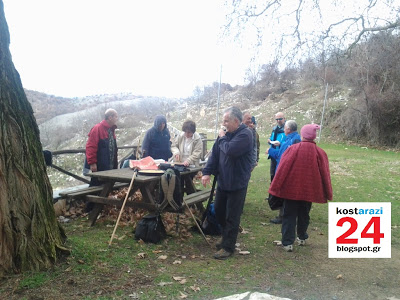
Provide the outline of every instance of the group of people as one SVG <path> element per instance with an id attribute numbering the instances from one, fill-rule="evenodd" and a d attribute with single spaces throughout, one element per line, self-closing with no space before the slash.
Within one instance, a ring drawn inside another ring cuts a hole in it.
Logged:
<path id="1" fill-rule="evenodd" d="M 200 136 L 196 131 L 196 123 L 190 120 L 185 121 L 182 126 L 182 133 L 175 138 L 171 143 L 171 136 L 167 124 L 166 117 L 160 115 L 155 118 L 153 126 L 146 133 L 141 148 L 142 158 L 149 156 L 155 159 L 162 159 L 166 161 L 172 160 L 176 163 L 182 163 L 185 167 L 190 165 L 199 166 L 200 159 L 203 147 L 202 141 Z M 107 109 L 104 116 L 104 120 L 94 126 L 89 132 L 86 147 L 86 153 L 85 168 L 93 172 L 115 169 L 118 167 L 117 154 L 117 146 L 115 132 L 116 126 L 118 119 L 118 113 L 113 109 Z M 90 186 L 94 186 L 100 184 L 96 178 L 92 177 Z"/>
<path id="2" fill-rule="evenodd" d="M 270 170 L 271 182 L 269 193 L 283 199 L 283 205 L 278 217 L 270 221 L 277 224 L 282 223 L 282 245 L 284 250 L 289 252 L 293 251 L 293 244 L 297 240 L 298 245 L 305 245 L 308 236 L 307 231 L 310 219 L 309 214 L 312 202 L 325 203 L 332 198 L 332 189 L 327 155 L 322 149 L 316 146 L 315 140 L 317 130 L 321 128 L 315 124 L 309 124 L 302 127 L 300 136 L 297 131 L 297 125 L 295 121 L 291 120 L 286 121 L 283 113 L 279 112 L 274 116 L 277 122 L 268 141 L 269 147 L 266 152 L 271 162 Z M 222 237 L 216 245 L 217 251 L 213 257 L 217 259 L 226 259 L 233 255 L 239 230 L 240 220 L 244 205 L 251 172 L 258 163 L 259 151 L 259 139 L 255 129 L 255 118 L 245 111 L 244 115 L 237 107 L 231 107 L 224 111 L 223 120 L 224 129 L 220 130 L 219 134 L 203 172 L 202 182 L 204 186 L 210 183 L 210 175 L 216 176 L 218 184 L 215 199 L 215 211 L 217 219 L 222 228 Z"/>
<path id="3" fill-rule="evenodd" d="M 312 202 L 324 203 L 332 199 L 332 191 L 327 154 L 314 143 L 319 125 L 309 124 L 302 127 L 300 136 L 297 131 L 297 123 L 292 120 L 286 120 L 282 111 L 274 115 L 277 122 L 268 141 L 269 147 L 266 152 L 271 162 L 270 169 L 271 184 L 269 190 L 270 194 L 283 199 L 283 205 L 278 216 L 270 221 L 276 224 L 282 224 L 282 245 L 284 250 L 291 252 L 296 238 L 298 245 L 304 245 L 308 237 L 309 214 Z M 234 252 L 249 181 L 253 170 L 258 165 L 260 149 L 260 140 L 256 128 L 256 119 L 248 112 L 242 113 L 238 107 L 230 107 L 223 112 L 223 126 L 219 132 L 203 171 L 202 182 L 204 186 L 210 184 L 212 174 L 217 178 L 217 185 L 214 208 L 217 220 L 222 229 L 222 237 L 216 245 L 217 251 L 214 255 L 215 259 L 228 259 Z M 202 139 L 196 131 L 196 124 L 190 120 L 184 121 L 181 132 L 172 143 L 165 116 L 157 116 L 152 127 L 146 132 L 142 146 L 142 157 L 150 156 L 155 159 L 171 160 L 182 163 L 186 166 L 199 164 L 202 148 Z M 86 165 L 92 172 L 117 168 L 117 148 L 115 131 L 118 115 L 114 109 L 108 109 L 102 122 L 94 126 L 90 132 L 86 147 Z M 92 177 L 91 185 L 99 185 Z"/>

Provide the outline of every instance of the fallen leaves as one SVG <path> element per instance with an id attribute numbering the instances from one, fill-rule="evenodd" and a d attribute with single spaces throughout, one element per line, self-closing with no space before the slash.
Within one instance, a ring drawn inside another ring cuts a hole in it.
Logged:
<path id="1" fill-rule="evenodd" d="M 161 282 L 157 284 L 159 285 L 157 286 L 162 286 L 171 285 L 174 283 L 172 282 Z"/>
<path id="2" fill-rule="evenodd" d="M 183 263 L 179 260 L 175 260 L 173 263 L 174 265 Z"/>
<path id="3" fill-rule="evenodd" d="M 185 284 L 187 281 L 185 277 L 175 276 L 173 276 L 173 278 L 174 280 L 179 282 L 181 284 Z"/>
<path id="4" fill-rule="evenodd" d="M 194 291 L 197 292 L 201 291 L 200 287 L 199 287 L 195 285 L 189 287 Z"/>

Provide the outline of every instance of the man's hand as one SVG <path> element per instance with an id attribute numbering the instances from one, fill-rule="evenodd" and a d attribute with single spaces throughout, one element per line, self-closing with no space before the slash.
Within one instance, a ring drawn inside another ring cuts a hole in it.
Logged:
<path id="1" fill-rule="evenodd" d="M 205 188 L 208 183 L 209 185 L 211 181 L 210 179 L 210 175 L 203 175 L 202 178 L 202 183 Z"/>
<path id="2" fill-rule="evenodd" d="M 219 137 L 222 137 L 226 135 L 226 131 L 222 129 L 220 129 L 219 133 Z"/>
<path id="3" fill-rule="evenodd" d="M 97 164 L 95 163 L 96 164 L 91 164 L 90 166 L 90 170 L 93 172 L 97 172 Z"/>
<path id="4" fill-rule="evenodd" d="M 174 158 L 175 163 L 176 162 L 179 162 L 180 160 L 180 155 L 178 154 L 176 154 Z"/>
<path id="5" fill-rule="evenodd" d="M 184 166 L 188 167 L 189 165 L 189 161 L 186 160 L 183 164 Z"/>
<path id="6" fill-rule="evenodd" d="M 267 148 L 265 154 L 269 155 L 268 154 L 270 148 Z"/>

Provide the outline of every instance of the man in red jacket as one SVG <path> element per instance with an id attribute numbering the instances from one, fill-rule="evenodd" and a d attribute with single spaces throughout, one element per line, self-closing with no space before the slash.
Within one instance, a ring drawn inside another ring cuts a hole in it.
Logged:
<path id="1" fill-rule="evenodd" d="M 296 236 L 296 222 L 297 224 L 297 245 L 304 245 L 308 236 L 307 231 L 310 219 L 309 214 L 312 202 L 317 203 L 325 203 L 329 200 L 332 200 L 332 190 L 328 158 L 325 151 L 315 145 L 316 131 L 321 126 L 314 124 L 309 124 L 304 126 L 301 130 L 302 141 L 289 147 L 283 154 L 277 171 L 269 189 L 269 193 L 273 195 L 284 199 L 283 207 L 282 228 L 282 245 L 284 249 L 289 252 L 293 252 L 293 246 Z"/>
<path id="2" fill-rule="evenodd" d="M 104 120 L 94 126 L 89 133 L 89 137 L 86 146 L 86 158 L 85 167 L 93 172 L 113 169 L 117 169 L 118 165 L 117 154 L 117 148 L 115 132 L 118 115 L 114 109 L 106 109 Z M 92 186 L 101 185 L 97 178 L 92 178 L 90 184 Z"/>

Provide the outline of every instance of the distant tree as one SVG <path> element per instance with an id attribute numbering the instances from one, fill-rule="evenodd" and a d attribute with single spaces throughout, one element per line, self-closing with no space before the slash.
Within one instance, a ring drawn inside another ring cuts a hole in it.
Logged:
<path id="1" fill-rule="evenodd" d="M 203 90 L 198 86 L 196 86 L 193 92 L 193 96 L 196 101 L 200 101 L 200 99 L 203 94 Z"/>
<path id="2" fill-rule="evenodd" d="M 0 0 L 0 117 L 0 229 L 0 276 L 10 272 L 18 272 L 26 270 L 36 270 L 48 268 L 53 265 L 61 251 L 65 251 L 63 244 L 65 236 L 56 219 L 52 201 L 52 189 L 46 171 L 41 144 L 39 138 L 39 131 L 31 107 L 25 95 L 19 75 L 13 64 L 9 49 L 10 37 L 4 13 L 4 2 Z"/>
<path id="3" fill-rule="evenodd" d="M 385 33 L 374 34 L 367 42 L 357 45 L 353 50 L 354 54 L 351 59 L 343 59 L 346 66 L 345 72 L 341 72 L 341 77 L 345 79 L 351 86 L 355 95 L 360 95 L 356 104 L 349 108 L 349 112 L 342 117 L 343 126 L 348 126 L 356 121 L 358 126 L 351 125 L 350 128 L 346 129 L 345 134 L 350 137 L 361 136 L 375 143 L 391 146 L 400 146 L 399 138 L 400 130 L 400 89 L 400 36 L 396 34 Z"/>

